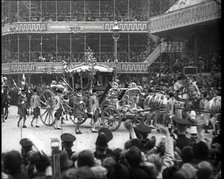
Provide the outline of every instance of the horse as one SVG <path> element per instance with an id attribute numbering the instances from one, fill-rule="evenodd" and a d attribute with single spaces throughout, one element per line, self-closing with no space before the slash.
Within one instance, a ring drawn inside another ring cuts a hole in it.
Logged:
<path id="1" fill-rule="evenodd" d="M 148 124 L 152 127 L 154 128 L 153 126 L 153 122 L 154 124 L 161 123 L 165 125 L 167 125 L 172 121 L 168 120 L 168 109 L 167 111 L 168 103 L 168 99 L 169 99 L 167 95 L 160 93 L 150 93 L 145 99 L 143 104 L 144 108 L 144 110 L 150 110 L 150 113 L 147 120 L 146 119 L 146 124 Z"/>

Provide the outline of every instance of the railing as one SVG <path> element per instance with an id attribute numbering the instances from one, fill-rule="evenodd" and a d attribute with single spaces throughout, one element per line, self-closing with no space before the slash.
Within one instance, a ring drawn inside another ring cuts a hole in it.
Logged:
<path id="1" fill-rule="evenodd" d="M 163 43 L 159 44 L 157 48 L 148 56 L 144 62 L 144 63 L 148 63 L 149 67 L 161 54 L 162 53 L 166 50 L 167 44 L 166 42 L 161 42 Z"/>
<path id="2" fill-rule="evenodd" d="M 167 52 L 165 53 L 174 52 L 182 52 L 183 48 L 183 43 L 179 42 L 170 42 L 172 43 L 165 42 L 161 42 L 163 43 L 159 44 L 157 48 L 148 56 L 144 62 L 144 63 L 148 63 L 149 67 L 162 53 Z"/>

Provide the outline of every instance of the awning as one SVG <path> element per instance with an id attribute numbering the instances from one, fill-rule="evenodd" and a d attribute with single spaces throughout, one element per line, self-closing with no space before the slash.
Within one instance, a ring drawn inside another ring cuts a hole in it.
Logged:
<path id="1" fill-rule="evenodd" d="M 68 70 L 70 74 L 71 73 L 78 73 L 85 72 L 89 72 L 93 69 L 92 68 L 90 65 L 84 64 L 80 64 L 82 65 L 78 65 L 73 68 Z M 113 72 L 114 69 L 112 68 L 110 68 L 104 65 L 98 64 L 93 66 L 94 71 L 99 72 L 106 72 L 110 73 Z"/>

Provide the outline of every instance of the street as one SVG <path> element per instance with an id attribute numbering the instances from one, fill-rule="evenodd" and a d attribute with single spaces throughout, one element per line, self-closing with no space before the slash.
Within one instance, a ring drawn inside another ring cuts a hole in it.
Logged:
<path id="1" fill-rule="evenodd" d="M 39 122 L 40 128 L 33 127 L 32 128 L 30 124 L 32 117 L 28 116 L 26 123 L 27 128 L 17 127 L 18 116 L 17 113 L 17 106 L 10 106 L 9 111 L 9 116 L 6 122 L 2 123 L 2 152 L 6 152 L 12 150 L 16 150 L 20 151 L 21 147 L 19 143 L 20 139 L 25 137 L 29 138 L 41 149 L 48 155 L 52 154 L 51 153 L 51 138 L 56 138 L 60 139 L 60 135 L 63 133 L 70 133 L 76 136 L 76 141 L 74 141 L 73 151 L 78 152 L 82 150 L 87 149 L 94 151 L 96 138 L 97 138 L 97 133 L 92 133 L 90 129 L 90 118 L 83 124 L 82 124 L 80 128 L 83 134 L 75 135 L 75 125 L 69 120 L 64 122 L 66 123 L 62 125 L 62 130 L 55 130 L 53 126 L 48 127 L 44 125 L 41 121 Z M 124 128 L 123 121 L 121 125 L 117 131 L 113 132 L 113 138 L 108 144 L 111 149 L 114 149 L 118 147 L 123 148 L 125 142 L 129 139 L 129 135 L 128 131 Z M 148 136 L 156 135 L 157 143 L 162 135 L 157 133 L 154 129 Z M 207 138 L 211 139 L 211 134 L 210 134 Z M 99 123 L 98 126 L 99 128 Z"/>

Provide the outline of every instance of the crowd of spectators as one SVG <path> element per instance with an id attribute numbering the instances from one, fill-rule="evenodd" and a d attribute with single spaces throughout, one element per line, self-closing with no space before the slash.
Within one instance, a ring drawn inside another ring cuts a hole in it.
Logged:
<path id="1" fill-rule="evenodd" d="M 114 21 L 115 19 L 118 21 L 147 21 L 147 16 L 143 15 L 141 11 L 135 12 L 134 10 L 130 10 L 130 13 L 122 13 L 121 11 L 117 10 L 116 9 L 115 15 L 113 10 L 103 11 L 100 14 L 99 11 L 88 9 L 85 13 L 77 8 L 78 9 L 71 12 L 71 13 L 68 11 L 62 10 L 58 12 L 57 16 L 56 18 L 56 14 L 54 10 L 50 10 L 42 11 L 42 16 L 40 11 L 36 12 L 29 17 L 28 15 L 16 15 L 16 13 L 11 12 L 8 16 L 3 16 L 2 21 L 2 26 L 3 26 L 8 23 L 19 22 L 30 22 L 28 21 L 35 22 L 41 22 L 62 21 L 67 21 L 65 22 L 74 21 Z"/>
<path id="2" fill-rule="evenodd" d="M 80 152 L 71 151 L 73 143 L 67 145 L 62 151 L 54 152 L 56 149 L 52 149 L 52 154 L 49 156 L 42 151 L 38 151 L 34 149 L 32 140 L 26 138 L 19 141 L 22 147 L 21 152 L 14 150 L 2 154 L 2 178 L 35 179 L 54 178 L 52 171 L 56 171 L 57 178 L 64 179 L 137 179 L 221 179 L 221 138 L 220 134 L 216 136 L 210 141 L 202 140 L 198 140 L 192 137 L 187 136 L 186 131 L 186 127 L 182 125 L 176 120 L 176 128 L 177 138 L 173 137 L 172 133 L 169 132 L 168 128 L 162 125 L 158 125 L 158 130 L 162 138 L 153 137 L 147 137 L 152 130 L 144 124 L 140 124 L 134 128 L 129 120 L 125 122 L 125 126 L 130 135 L 130 139 L 126 139 L 123 148 L 110 148 L 110 141 L 113 140 L 113 135 L 106 132 L 99 132 L 96 139 L 94 151 L 88 149 L 88 146 Z M 55 159 L 57 154 L 58 160 Z M 21 142 L 22 140 L 27 142 Z M 75 136 L 74 141 L 75 144 Z"/>

